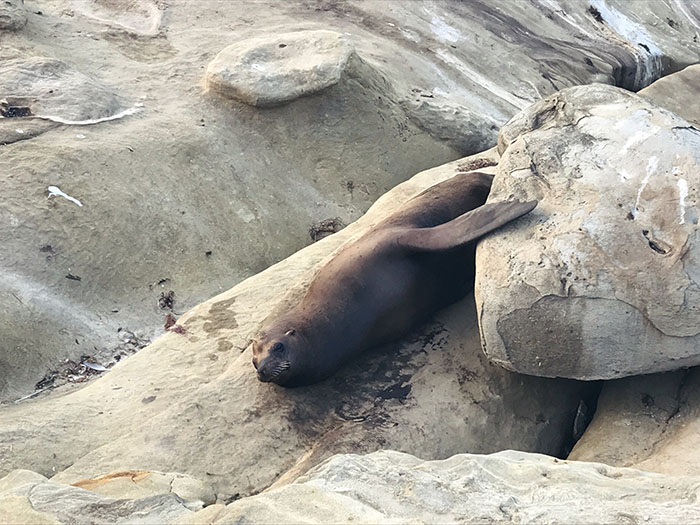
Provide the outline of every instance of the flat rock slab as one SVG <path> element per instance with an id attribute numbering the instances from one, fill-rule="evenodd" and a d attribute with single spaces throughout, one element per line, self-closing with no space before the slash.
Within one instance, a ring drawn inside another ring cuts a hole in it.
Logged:
<path id="1" fill-rule="evenodd" d="M 5 523 L 57 524 L 62 523 L 118 523 L 141 524 L 168 523 L 193 513 L 179 497 L 173 493 L 160 494 L 136 499 L 105 497 L 85 489 L 50 481 L 42 475 L 26 470 L 14 470 L 0 480 L 0 522 Z"/>
<path id="2" fill-rule="evenodd" d="M 70 0 L 70 4 L 77 13 L 106 25 L 126 31 L 135 36 L 153 36 L 158 33 L 162 19 L 161 5 L 164 11 L 166 4 L 152 0 L 74 0 Z"/>
<path id="3" fill-rule="evenodd" d="M 502 154 L 489 201 L 511 198 L 540 200 L 534 212 L 482 241 L 477 252 L 476 294 L 482 340 L 488 357 L 513 371 L 534 375 L 592 380 L 671 370 L 700 363 L 700 233 L 698 226 L 700 174 L 700 131 L 685 120 L 639 96 L 611 86 L 593 85 L 566 89 L 535 104 L 512 119 L 499 133 L 499 150 Z"/>
<path id="4" fill-rule="evenodd" d="M 385 450 L 364 456 L 352 455 L 337 455 L 290 485 L 237 501 L 225 507 L 206 509 L 183 519 L 178 523 L 258 523 L 564 523 L 687 523 L 697 521 L 700 510 L 696 495 L 700 486 L 700 477 L 675 477 L 630 469 L 614 468 L 598 463 L 569 462 L 542 455 L 511 451 L 487 455 L 460 454 L 441 461 L 424 461 L 407 454 Z"/>
<path id="5" fill-rule="evenodd" d="M 148 471 L 122 470 L 99 476 L 95 478 L 80 480 L 71 485 L 94 492 L 106 497 L 136 499 L 163 494 L 174 493 L 187 503 L 189 508 L 194 508 L 215 503 L 216 497 L 212 488 L 202 481 L 184 474 Z"/>
<path id="6" fill-rule="evenodd" d="M 222 50 L 208 66 L 206 74 L 206 84 L 208 88 L 222 95 L 240 100 L 254 106 L 265 107 L 278 105 L 300 97 L 321 91 L 337 83 L 340 79 L 354 51 L 352 44 L 340 33 L 324 30 L 314 30 L 261 36 L 239 42 Z"/>

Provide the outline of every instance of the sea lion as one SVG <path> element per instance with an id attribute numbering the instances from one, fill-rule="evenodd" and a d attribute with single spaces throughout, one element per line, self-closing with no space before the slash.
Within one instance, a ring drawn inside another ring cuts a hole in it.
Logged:
<path id="1" fill-rule="evenodd" d="M 514 201 L 484 204 L 489 193 L 493 176 L 486 173 L 473 172 L 460 174 L 427 189 L 409 201 L 401 210 L 382 221 L 354 242 L 345 247 L 319 271 L 300 303 L 285 314 L 264 320 L 262 329 L 253 342 L 253 362 L 260 381 L 291 387 L 312 384 L 328 377 L 353 355 L 399 338 L 440 309 L 463 297 L 473 287 L 475 239 L 532 210 L 538 201 L 522 202 Z"/>

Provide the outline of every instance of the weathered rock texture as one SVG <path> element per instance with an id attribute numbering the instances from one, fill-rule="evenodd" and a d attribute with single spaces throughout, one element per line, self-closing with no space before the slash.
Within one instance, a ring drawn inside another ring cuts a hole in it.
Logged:
<path id="1" fill-rule="evenodd" d="M 692 122 L 696 127 L 700 127 L 700 106 L 697 102 L 700 91 L 700 64 L 686 67 L 678 72 L 659 79 L 640 91 L 639 94 Z"/>
<path id="2" fill-rule="evenodd" d="M 603 462 L 617 466 L 633 466 L 641 469 L 677 475 L 695 475 L 700 467 L 700 459 L 697 453 L 700 442 L 700 370 L 695 368 L 690 370 L 634 377 L 608 382 L 603 386 L 594 418 L 587 430 L 570 455 L 571 459 Z"/>
<path id="3" fill-rule="evenodd" d="M 423 461 L 412 456 L 391 451 L 381 451 L 367 456 L 345 455 L 336 456 L 287 486 L 235 502 L 225 507 L 215 506 L 177 521 L 183 523 L 409 523 L 690 523 L 695 522 L 700 514 L 697 494 L 700 489 L 700 477 L 674 477 L 628 469 L 614 468 L 598 463 L 560 461 L 546 456 L 510 451 L 485 456 L 461 454 L 442 461 Z"/>
<path id="4" fill-rule="evenodd" d="M 15 127 L 21 127 L 26 120 L 20 117 L 38 117 L 59 122 L 81 122 L 112 117 L 128 108 L 114 90 L 83 74 L 67 63 L 57 59 L 42 57 L 30 57 L 4 60 L 0 64 L 0 100 L 5 100 L 13 111 L 27 111 L 27 114 L 18 114 L 19 119 L 8 118 L 3 124 L 8 124 L 12 121 Z M 13 117 L 5 113 L 4 117 Z"/>
<path id="5" fill-rule="evenodd" d="M 570 458 L 594 461 L 599 461 L 618 466 L 634 466 L 648 470 L 673 474 L 695 474 L 700 471 L 700 456 L 696 453 L 700 448 L 700 377 L 700 369 L 696 368 L 685 371 L 641 376 L 606 382 L 603 386 L 593 421 L 572 452 Z M 700 94 L 700 82 L 692 82 L 698 75 L 699 67 L 691 67 L 654 83 L 639 93 L 699 124 L 700 116 L 695 102 Z"/>
<path id="6" fill-rule="evenodd" d="M 355 52 L 347 37 L 334 31 L 316 30 L 257 37 L 234 44 L 221 51 L 207 67 L 206 78 L 207 87 L 223 95 L 238 99 L 253 106 L 266 107 L 277 105 L 299 97 L 316 93 L 338 83 L 348 66 L 348 62 Z"/>
<path id="7" fill-rule="evenodd" d="M 84 479 L 73 483 L 72 485 L 107 497 L 122 499 L 136 499 L 163 494 L 174 493 L 187 503 L 188 508 L 192 509 L 215 503 L 216 497 L 211 487 L 199 480 L 183 474 L 152 471 L 141 471 L 125 470 L 102 475 L 91 479 Z"/>
<path id="8" fill-rule="evenodd" d="M 327 257 L 423 189 L 473 165 L 489 164 L 493 151 L 486 157 L 461 160 L 420 174 L 386 194 L 362 219 L 184 314 L 178 321 L 185 331 L 165 335 L 84 388 L 57 396 L 40 397 L 4 407 L 0 414 L 0 472 L 26 467 L 44 474 L 55 473 L 54 481 L 72 482 L 119 470 L 153 470 L 184 473 L 212 484 L 219 499 L 256 493 L 278 480 L 290 480 L 331 455 L 341 452 L 370 452 L 383 448 L 397 449 L 430 459 L 444 458 L 463 451 L 490 452 L 510 447 L 562 455 L 570 443 L 577 404 L 590 392 L 584 383 L 519 376 L 488 364 L 481 351 L 472 299 L 467 299 L 442 312 L 402 342 L 358 357 L 329 380 L 311 387 L 288 389 L 258 382 L 247 341 L 273 308 L 284 308 L 300 297 L 314 274 Z"/>
<path id="9" fill-rule="evenodd" d="M 188 515 L 201 506 L 190 509 L 185 502 L 173 493 L 168 493 L 138 498 L 113 498 L 101 496 L 93 492 L 79 488 L 49 481 L 43 476 L 27 470 L 17 470 L 10 473 L 0 480 L 0 522 L 5 523 L 49 524 L 98 523 L 159 524 L 169 523 Z"/>
<path id="10" fill-rule="evenodd" d="M 500 161 L 489 200 L 501 200 L 514 196 L 522 200 L 539 199 L 537 210 L 478 245 L 476 293 L 483 344 L 488 357 L 509 369 L 533 375 L 582 379 L 604 379 L 669 370 L 700 364 L 700 231 L 698 227 L 700 175 L 700 131 L 684 119 L 636 95 L 611 86 L 593 85 L 567 89 L 529 107 L 503 127 L 499 136 Z"/>
<path id="11" fill-rule="evenodd" d="M 494 2 L 316 1 L 255 1 L 233 10 L 230 0 L 169 0 L 32 0 L 24 30 L 2 32 L 2 62 L 42 56 L 63 62 L 132 105 L 144 104 L 138 115 L 87 127 L 68 126 L 23 118 L 0 119 L 0 154 L 3 181 L 0 232 L 4 244 L 0 257 L 0 310 L 5 312 L 0 328 L 1 377 L 14 378 L 0 388 L 0 399 L 14 399 L 32 392 L 37 382 L 69 356 L 75 360 L 88 353 L 109 359 L 120 344 L 118 327 L 153 337 L 169 308 L 161 309 L 160 294 L 174 292 L 176 315 L 311 243 L 310 229 L 322 221 L 338 218 L 346 224 L 356 219 L 385 191 L 419 171 L 494 145 L 498 126 L 532 102 L 562 88 L 598 80 L 638 90 L 659 76 L 699 61 L 700 43 L 693 41 L 700 23 L 695 6 L 684 2 L 635 1 L 577 1 Z M 223 48 L 254 37 L 320 30 L 341 32 L 367 67 L 348 70 L 333 87 L 263 111 L 203 90 L 206 67 Z M 61 93 L 75 109 L 91 107 L 96 97 L 76 88 Z M 62 197 L 46 197 L 50 185 L 81 201 L 82 208 Z"/>
<path id="12" fill-rule="evenodd" d="M 14 30 L 21 29 L 27 22 L 24 0 L 3 0 L 0 6 L 0 30 Z"/>

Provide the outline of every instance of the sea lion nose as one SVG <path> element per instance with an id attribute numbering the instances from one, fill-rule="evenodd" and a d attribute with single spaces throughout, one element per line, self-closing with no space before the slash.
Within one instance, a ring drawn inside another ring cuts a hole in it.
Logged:
<path id="1" fill-rule="evenodd" d="M 257 376 L 260 382 L 269 382 L 269 378 L 266 373 L 264 369 L 258 369 Z"/>

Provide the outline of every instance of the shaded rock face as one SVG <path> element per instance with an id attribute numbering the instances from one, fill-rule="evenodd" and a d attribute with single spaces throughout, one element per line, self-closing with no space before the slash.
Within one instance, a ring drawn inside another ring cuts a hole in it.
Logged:
<path id="1" fill-rule="evenodd" d="M 113 116 L 143 103 L 138 113 L 109 122 L 80 127 L 26 117 L 0 118 L 0 173 L 6 174 L 0 211 L 0 310 L 6 313 L 0 326 L 0 377 L 9 378 L 0 389 L 0 400 L 26 396 L 67 358 L 79 362 L 85 354 L 108 366 L 122 344 L 119 334 L 129 330 L 145 340 L 159 333 L 166 313 L 179 314 L 308 245 L 314 224 L 353 222 L 385 191 L 420 171 L 494 145 L 498 127 L 527 105 L 563 87 L 601 81 L 638 89 L 655 78 L 697 61 L 700 45 L 694 41 L 698 12 L 690 5 L 609 1 L 592 13 L 585 1 L 419 3 L 398 1 L 260 1 L 232 10 L 230 0 L 209 0 L 197 4 L 148 0 L 45 0 L 26 10 L 15 0 L 0 3 L 28 18 L 26 27 L 2 33 L 1 63 L 25 63 L 40 55 L 67 65 L 60 78 L 80 72 L 51 95 L 78 115 L 62 116 L 66 120 Z M 207 66 L 223 48 L 264 35 L 312 34 L 320 30 L 338 33 L 355 49 L 337 83 L 315 93 L 263 111 L 203 89 Z M 0 75 L 0 92 L 11 94 L 6 83 L 15 73 Z M 51 186 L 81 202 L 82 206 L 48 190 Z"/>
<path id="2" fill-rule="evenodd" d="M 449 522 L 480 523 L 657 523 L 681 523 L 696 521 L 700 508 L 696 496 L 700 483 L 700 478 L 652 474 L 631 469 L 614 468 L 598 463 L 560 461 L 546 456 L 510 451 L 485 456 L 461 454 L 442 461 L 424 461 L 412 456 L 391 451 L 383 451 L 363 456 L 337 455 L 288 486 L 234 502 L 226 507 L 217 506 L 184 518 L 178 523 L 197 523 L 206 519 L 210 523 L 442 523 Z"/>
<path id="3" fill-rule="evenodd" d="M 0 479 L 0 521 L 8 523 L 56 524 L 61 523 L 90 523 L 90 522 L 143 524 L 154 523 L 170 523 L 177 519 L 194 513 L 179 497 L 172 493 L 159 494 L 140 498 L 113 498 L 101 496 L 93 492 L 79 488 L 49 481 L 43 476 L 27 470 L 16 470 Z"/>
<path id="4" fill-rule="evenodd" d="M 27 23 L 27 19 L 24 4 L 24 0 L 3 0 L 2 4 L 0 4 L 0 30 L 14 30 L 21 29 Z"/>
<path id="5" fill-rule="evenodd" d="M 70 483 L 118 470 L 153 470 L 184 473 L 212 484 L 219 500 L 255 493 L 275 483 L 289 481 L 326 458 L 338 452 L 370 452 L 383 448 L 398 449 L 431 459 L 444 458 L 463 451 L 490 452 L 510 447 L 563 455 L 571 441 L 577 405 L 590 394 L 590 384 L 519 376 L 488 364 L 481 351 L 472 299 L 467 299 L 447 309 L 401 342 L 357 357 L 327 381 L 309 387 L 286 389 L 257 381 L 248 340 L 273 309 L 285 309 L 300 298 L 319 267 L 345 243 L 354 240 L 428 186 L 452 176 L 470 164 L 490 164 L 495 151 L 485 156 L 454 162 L 420 174 L 388 193 L 360 220 L 179 317 L 180 333 L 169 333 L 84 388 L 57 396 L 40 397 L 4 407 L 0 414 L 0 468 L 4 472 L 20 467 L 55 474 L 53 480 Z M 69 432 L 77 424 L 82 432 Z"/>
<path id="6" fill-rule="evenodd" d="M 697 449 L 700 443 L 700 369 L 694 369 L 632 377 L 604 383 L 593 420 L 570 454 L 570 459 L 602 462 L 616 466 L 630 466 L 646 470 L 677 475 L 695 475 L 700 467 Z"/>
<path id="7" fill-rule="evenodd" d="M 277 105 L 305 95 L 316 93 L 337 83 L 344 72 L 349 59 L 354 53 L 354 48 L 347 38 L 338 32 L 318 30 L 265 36 L 239 42 L 223 49 L 207 67 L 206 78 L 207 87 L 225 96 L 235 98 L 253 106 L 266 107 Z"/>
<path id="8" fill-rule="evenodd" d="M 499 133 L 501 157 L 489 200 L 500 200 L 511 197 L 540 200 L 537 210 L 497 235 L 485 239 L 477 249 L 477 272 L 475 292 L 484 347 L 488 357 L 511 370 L 534 375 L 583 379 L 602 379 L 669 370 L 700 363 L 700 231 L 698 227 L 700 171 L 700 132 L 687 121 L 641 97 L 610 86 L 596 85 L 567 89 L 540 102 L 513 118 Z"/>

